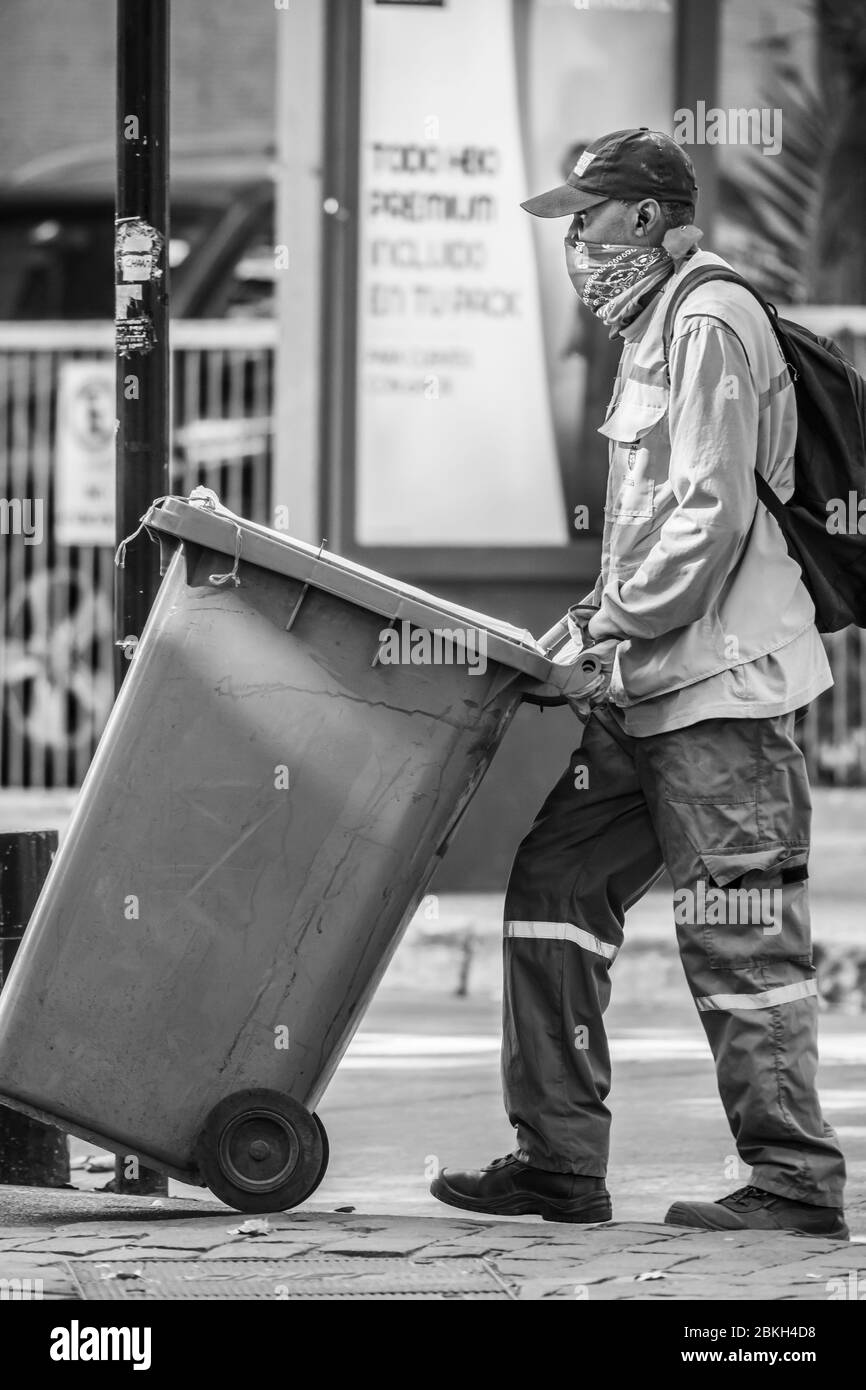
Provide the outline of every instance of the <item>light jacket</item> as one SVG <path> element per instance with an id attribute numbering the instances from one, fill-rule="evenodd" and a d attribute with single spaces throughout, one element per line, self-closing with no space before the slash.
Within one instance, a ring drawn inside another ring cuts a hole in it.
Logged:
<path id="1" fill-rule="evenodd" d="M 788 369 L 762 308 L 744 287 L 712 281 L 693 290 L 676 315 L 670 355 L 670 385 L 665 372 L 662 332 L 667 304 L 680 278 L 694 267 L 727 263 L 712 253 L 698 252 L 671 279 L 660 296 L 622 334 L 624 346 L 613 395 L 601 433 L 608 436 L 610 460 L 600 574 L 594 594 L 599 610 L 588 626 L 592 638 L 624 638 L 618 650 L 612 699 L 624 707 L 680 689 L 780 650 L 811 627 L 820 661 L 826 661 L 814 623 L 814 606 L 775 520 L 757 500 L 753 471 L 756 465 L 784 501 L 793 492 L 793 457 L 797 424 L 794 392 Z"/>

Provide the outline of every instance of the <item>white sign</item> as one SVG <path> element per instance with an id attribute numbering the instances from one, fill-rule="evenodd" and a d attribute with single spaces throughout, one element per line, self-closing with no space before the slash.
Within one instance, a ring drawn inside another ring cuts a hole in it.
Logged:
<path id="1" fill-rule="evenodd" d="M 518 205 L 528 196 L 520 137 L 511 5 L 499 0 L 452 0 L 448 7 L 379 5 L 367 2 L 364 9 L 362 115 L 356 536 L 362 544 L 501 545 L 566 545 L 568 530 L 553 431 L 530 218 Z"/>
<path id="2" fill-rule="evenodd" d="M 54 510 L 56 540 L 63 545 L 113 546 L 115 542 L 115 366 L 112 360 L 73 360 L 60 364 L 59 375 Z"/>

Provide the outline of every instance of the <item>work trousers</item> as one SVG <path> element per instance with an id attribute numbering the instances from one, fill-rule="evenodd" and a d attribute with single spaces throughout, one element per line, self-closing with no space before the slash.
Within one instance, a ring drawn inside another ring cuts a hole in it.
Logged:
<path id="1" fill-rule="evenodd" d="M 823 1118 L 816 1088 L 818 998 L 811 951 L 807 874 L 811 804 L 804 758 L 793 736 L 794 714 L 770 718 L 706 720 L 675 731 L 639 738 L 626 735 L 610 709 L 593 710 L 578 748 L 517 851 L 505 905 L 503 1075 L 506 1108 L 517 1133 L 517 1154 L 533 1167 L 597 1177 L 606 1173 L 609 1142 L 610 1053 L 603 1018 L 610 996 L 611 968 L 623 941 L 624 915 L 668 866 L 674 888 L 673 914 L 683 969 L 715 1060 L 719 1092 L 739 1155 L 752 1169 L 753 1185 L 780 1196 L 824 1206 L 841 1206 L 846 1168 L 835 1134 Z M 677 1095 L 671 1093 L 669 1135 L 673 1153 L 678 1142 Z"/>

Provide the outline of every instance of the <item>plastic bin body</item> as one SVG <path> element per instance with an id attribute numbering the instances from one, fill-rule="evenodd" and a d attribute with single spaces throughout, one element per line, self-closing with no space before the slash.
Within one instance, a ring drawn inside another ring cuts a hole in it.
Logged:
<path id="1" fill-rule="evenodd" d="M 541 674 L 547 662 L 493 621 L 484 674 L 467 663 L 394 665 L 375 660 L 387 619 L 363 602 L 411 614 L 416 592 L 374 575 L 376 583 L 261 528 L 244 527 L 239 587 L 213 584 L 208 576 L 231 569 L 231 524 L 176 501 L 152 515 L 166 518 L 176 546 L 133 662 L 82 788 L 70 827 L 52 866 L 0 1003 L 0 1096 L 4 1101 L 188 1181 L 195 1180 L 193 1149 L 206 1114 L 225 1096 L 251 1086 L 274 1087 L 313 1109 L 339 1062 L 422 894 L 454 825 L 478 785 L 520 701 L 528 671 Z M 359 589 L 357 600 L 326 591 L 323 580 Z M 444 607 L 439 621 L 454 628 L 456 608 Z M 200 544 L 211 528 L 222 549 Z"/>

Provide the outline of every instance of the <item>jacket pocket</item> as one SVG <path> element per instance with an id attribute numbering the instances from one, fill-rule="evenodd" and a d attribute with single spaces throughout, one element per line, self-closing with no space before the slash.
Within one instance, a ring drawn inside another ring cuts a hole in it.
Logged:
<path id="1" fill-rule="evenodd" d="M 667 402 L 649 399 L 625 391 L 599 431 L 611 440 L 611 471 L 609 501 L 605 511 L 610 519 L 621 524 L 640 524 L 653 517 L 655 509 L 655 480 L 652 475 L 649 437 L 662 423 L 667 413 Z"/>
<path id="2" fill-rule="evenodd" d="M 667 401 L 658 399 L 655 394 L 640 395 L 630 390 L 624 390 L 603 424 L 598 427 L 598 431 L 615 442 L 622 443 L 641 439 L 659 424 L 667 412 Z"/>

